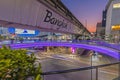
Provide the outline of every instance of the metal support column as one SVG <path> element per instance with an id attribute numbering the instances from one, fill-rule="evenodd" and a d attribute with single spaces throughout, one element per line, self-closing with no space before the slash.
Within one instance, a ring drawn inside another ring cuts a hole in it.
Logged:
<path id="1" fill-rule="evenodd" d="M 96 80 L 98 80 L 98 66 L 96 69 Z"/>
<path id="2" fill-rule="evenodd" d="M 90 57 L 91 67 L 92 67 L 92 55 L 93 55 L 92 53 Z M 92 69 L 91 70 L 91 80 L 92 80 Z"/>

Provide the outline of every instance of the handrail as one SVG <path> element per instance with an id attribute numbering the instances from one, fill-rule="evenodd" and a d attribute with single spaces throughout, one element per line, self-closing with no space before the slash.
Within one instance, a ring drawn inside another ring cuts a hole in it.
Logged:
<path id="1" fill-rule="evenodd" d="M 83 67 L 81 68 L 71 69 L 59 71 L 54 71 L 39 73 L 42 75 L 46 75 L 59 74 L 72 72 L 83 71 L 84 70 L 95 69 L 108 66 L 118 64 L 120 64 L 120 61 L 118 62 L 107 64 L 99 65 L 95 66 Z"/>

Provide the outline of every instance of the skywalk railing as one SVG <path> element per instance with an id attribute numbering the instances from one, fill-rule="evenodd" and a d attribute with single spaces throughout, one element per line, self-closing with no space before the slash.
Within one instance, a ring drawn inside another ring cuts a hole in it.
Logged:
<path id="1" fill-rule="evenodd" d="M 43 79 L 44 80 L 45 76 L 48 75 L 61 74 L 67 73 L 65 74 L 73 72 L 83 71 L 95 69 L 96 72 L 95 79 L 90 78 L 92 79 L 90 80 L 98 80 L 98 75 L 99 77 L 98 73 L 99 75 L 99 68 L 101 68 L 109 66 L 118 64 L 119 69 L 118 72 L 118 77 L 116 78 L 119 78 L 120 77 L 120 61 L 117 62 L 106 64 L 94 66 L 83 67 L 74 69 L 62 70 L 58 71 L 54 71 L 39 73 L 42 75 Z M 91 72 L 91 76 L 92 78 L 92 74 Z M 87 76 L 86 75 L 86 77 L 87 77 Z M 118 79 L 119 80 L 120 80 L 120 79 Z"/>

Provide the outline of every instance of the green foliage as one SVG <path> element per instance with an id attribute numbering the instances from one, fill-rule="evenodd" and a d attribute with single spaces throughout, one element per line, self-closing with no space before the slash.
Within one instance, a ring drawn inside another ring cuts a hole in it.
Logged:
<path id="1" fill-rule="evenodd" d="M 0 50 L 0 80 L 27 80 L 28 77 L 32 77 L 33 79 L 34 80 L 42 80 L 41 77 L 40 73 L 43 71 L 41 71 L 41 67 L 40 63 L 39 65 L 37 65 L 35 63 L 36 58 L 35 58 L 34 54 L 29 55 L 25 54 L 27 53 L 27 50 L 11 50 L 10 48 L 3 46 Z"/>
<path id="2" fill-rule="evenodd" d="M 19 40 L 21 41 L 25 40 L 21 37 L 19 37 Z"/>
<path id="3" fill-rule="evenodd" d="M 4 35 L 3 37 L 0 33 L 0 40 L 4 40 Z"/>

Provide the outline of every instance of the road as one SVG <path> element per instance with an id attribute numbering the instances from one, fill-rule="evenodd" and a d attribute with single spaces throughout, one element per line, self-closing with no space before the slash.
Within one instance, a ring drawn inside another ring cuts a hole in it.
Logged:
<path id="1" fill-rule="evenodd" d="M 60 55 L 53 55 L 45 58 L 41 61 L 42 67 L 42 71 L 44 72 L 53 71 L 64 70 L 77 68 L 91 66 L 83 61 L 85 60 L 79 59 L 82 61 L 79 61 L 66 57 L 66 56 L 64 57 Z M 58 74 L 50 75 L 46 75 L 44 76 L 44 80 L 91 80 L 91 70 L 86 70 L 88 71 L 81 71 L 68 73 Z M 118 75 L 117 71 L 114 70 L 113 71 L 111 67 L 105 67 L 107 68 L 103 68 L 99 69 L 98 78 L 98 80 L 111 80 L 117 77 Z M 96 80 L 95 78 L 96 74 L 94 69 L 92 75 L 92 80 Z"/>

